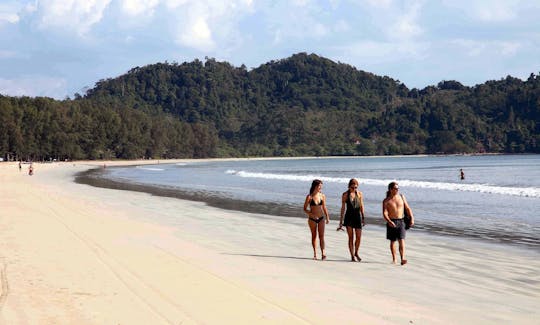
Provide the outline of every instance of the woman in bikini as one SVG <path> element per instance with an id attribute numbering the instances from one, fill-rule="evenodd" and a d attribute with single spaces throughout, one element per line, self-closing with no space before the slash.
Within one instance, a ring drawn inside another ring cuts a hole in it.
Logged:
<path id="1" fill-rule="evenodd" d="M 365 216 L 362 192 L 358 191 L 358 181 L 355 179 L 350 179 L 348 186 L 348 190 L 342 194 L 342 203 L 339 227 L 337 230 L 342 230 L 342 226 L 346 226 L 348 237 L 348 245 L 351 257 L 351 261 L 362 261 L 358 254 L 361 240 L 362 231 L 362 227 L 365 226 Z"/>
<path id="2" fill-rule="evenodd" d="M 314 255 L 313 259 L 317 259 L 316 245 L 317 233 L 319 238 L 322 260 L 326 260 L 324 236 L 325 224 L 329 223 L 329 216 L 327 208 L 325 195 L 321 192 L 322 186 L 322 181 L 317 179 L 312 182 L 309 194 L 306 197 L 304 205 L 304 211 L 308 216 L 308 224 L 311 231 L 311 239 Z"/>

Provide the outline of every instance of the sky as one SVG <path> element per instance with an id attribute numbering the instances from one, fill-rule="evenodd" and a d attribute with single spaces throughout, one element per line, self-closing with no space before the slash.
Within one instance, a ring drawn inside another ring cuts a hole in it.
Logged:
<path id="1" fill-rule="evenodd" d="M 211 58 L 251 69 L 273 60 L 280 60 L 300 52 L 311 53 L 354 66 L 358 69 L 401 81 L 409 88 L 422 88 L 447 80 L 456 80 L 470 87 L 491 80 L 499 80 L 509 75 L 526 80 L 531 73 L 540 74 L 540 0 L 254 0 L 0 0 L 0 94 L 11 96 L 45 96 L 57 99 L 72 98 L 76 92 L 83 95 L 100 80 L 120 76 L 133 68 L 161 62 L 180 63 Z"/>

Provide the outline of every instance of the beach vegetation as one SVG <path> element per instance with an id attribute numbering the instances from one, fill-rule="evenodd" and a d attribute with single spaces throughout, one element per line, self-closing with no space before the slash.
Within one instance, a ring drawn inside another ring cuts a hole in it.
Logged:
<path id="1" fill-rule="evenodd" d="M 242 157 L 251 156 L 295 156 L 489 153 L 540 153 L 540 76 L 532 73 L 526 81 L 508 76 L 473 86 L 466 86 L 455 80 L 444 80 L 433 86 L 409 89 L 401 82 L 386 76 L 379 76 L 314 54 L 298 53 L 288 58 L 269 62 L 250 70 L 210 58 L 182 63 L 160 63 L 134 68 L 123 75 L 99 81 L 84 94 L 61 100 L 39 97 L 35 98 L 0 96 L 0 158 L 31 160 Z"/>

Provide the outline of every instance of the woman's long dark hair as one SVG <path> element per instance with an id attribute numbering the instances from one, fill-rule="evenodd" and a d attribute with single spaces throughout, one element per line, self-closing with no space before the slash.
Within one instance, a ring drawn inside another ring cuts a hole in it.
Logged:
<path id="1" fill-rule="evenodd" d="M 389 198 L 391 193 L 391 189 L 398 184 L 396 183 L 398 182 L 393 182 L 389 183 L 388 187 L 388 191 L 386 193 L 386 198 Z"/>
<path id="2" fill-rule="evenodd" d="M 323 183 L 321 180 L 316 179 L 314 180 L 313 180 L 310 190 L 310 195 L 312 195 L 315 188 L 319 185 Z"/>

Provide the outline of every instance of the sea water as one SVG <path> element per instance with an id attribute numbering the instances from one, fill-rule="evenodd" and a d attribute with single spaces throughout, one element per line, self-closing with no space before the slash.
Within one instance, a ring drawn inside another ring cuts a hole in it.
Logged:
<path id="1" fill-rule="evenodd" d="M 540 155 L 484 155 L 480 156 L 425 156 L 314 158 L 288 159 L 251 159 L 231 161 L 195 161 L 187 163 L 108 168 L 99 177 L 130 184 L 145 185 L 145 189 L 154 193 L 161 193 L 152 189 L 165 189 L 185 194 L 179 197 L 210 202 L 219 207 L 276 215 L 305 218 L 302 208 L 313 178 L 323 180 L 323 192 L 327 198 L 327 204 L 331 218 L 337 221 L 341 205 L 341 193 L 346 192 L 349 179 L 354 178 L 359 180 L 359 190 L 363 192 L 368 224 L 383 226 L 382 201 L 385 197 L 388 183 L 395 181 L 399 183 L 400 192 L 405 195 L 415 215 L 415 231 L 515 245 L 536 250 L 540 249 Z M 465 179 L 460 179 L 460 168 L 465 172 Z"/>

